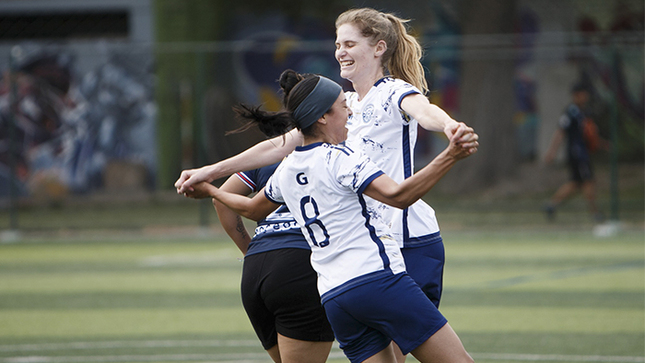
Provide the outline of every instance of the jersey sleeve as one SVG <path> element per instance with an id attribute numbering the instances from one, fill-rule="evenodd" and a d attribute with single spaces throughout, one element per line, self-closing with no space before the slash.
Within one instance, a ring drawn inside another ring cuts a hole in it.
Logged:
<path id="1" fill-rule="evenodd" d="M 265 186 L 264 191 L 266 198 L 271 201 L 277 204 L 285 204 L 281 191 L 277 182 L 278 178 L 271 176 L 268 180 Z"/>
<path id="2" fill-rule="evenodd" d="M 274 164 L 251 170 L 236 173 L 236 176 L 251 189 L 252 192 L 256 192 L 263 188 L 269 178 L 276 170 L 280 163 L 279 162 Z"/>
<path id="3" fill-rule="evenodd" d="M 397 79 L 392 87 L 392 99 L 396 104 L 399 110 L 402 110 L 401 105 L 402 102 L 405 97 L 412 94 L 423 94 L 419 89 L 407 82 Z"/>
<path id="4" fill-rule="evenodd" d="M 336 167 L 336 179 L 341 186 L 351 189 L 357 194 L 361 194 L 364 190 L 374 179 L 383 174 L 383 172 L 376 164 L 371 161 L 369 157 L 361 152 L 353 152 L 346 148 L 339 152 Z"/>
<path id="5" fill-rule="evenodd" d="M 239 172 L 235 174 L 243 183 L 249 187 L 252 192 L 256 192 L 257 190 L 257 185 L 255 181 L 255 177 L 253 171 L 247 171 L 243 172 Z"/>

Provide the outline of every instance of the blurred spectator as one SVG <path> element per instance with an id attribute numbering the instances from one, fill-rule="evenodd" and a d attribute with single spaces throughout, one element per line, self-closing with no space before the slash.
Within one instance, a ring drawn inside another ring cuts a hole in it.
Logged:
<path id="1" fill-rule="evenodd" d="M 597 127 L 591 118 L 587 117 L 584 112 L 590 97 L 590 92 L 585 84 L 575 84 L 572 89 L 572 102 L 566 108 L 559 121 L 559 126 L 552 138 L 550 146 L 545 155 L 545 161 L 548 165 L 553 161 L 562 142 L 566 139 L 566 155 L 571 174 L 571 180 L 560 186 L 544 209 L 548 219 L 552 221 L 555 217 L 556 208 L 563 202 L 579 190 L 581 190 L 588 203 L 590 211 L 596 221 L 600 222 L 605 218 L 597 207 L 595 199 L 595 183 L 590 154 L 600 148 L 608 148 L 608 142 L 598 135 Z"/>

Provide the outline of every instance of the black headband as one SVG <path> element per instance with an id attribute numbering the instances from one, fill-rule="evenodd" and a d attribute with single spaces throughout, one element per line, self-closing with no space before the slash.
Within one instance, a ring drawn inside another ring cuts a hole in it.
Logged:
<path id="1" fill-rule="evenodd" d="M 292 114 L 300 129 L 304 129 L 312 125 L 326 113 L 332 106 L 337 99 L 342 89 L 340 85 L 333 81 L 323 76 L 319 76 L 319 81 L 311 92 L 296 108 Z"/>

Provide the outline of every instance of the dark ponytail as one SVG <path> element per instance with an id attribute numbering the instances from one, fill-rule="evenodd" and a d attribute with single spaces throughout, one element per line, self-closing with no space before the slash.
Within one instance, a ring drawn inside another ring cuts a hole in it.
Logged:
<path id="1" fill-rule="evenodd" d="M 295 123 L 290 112 L 283 111 L 279 112 L 272 112 L 261 110 L 261 106 L 251 106 L 243 104 L 240 104 L 232 108 L 238 118 L 246 122 L 244 125 L 237 129 L 226 133 L 227 134 L 242 132 L 247 130 L 255 124 L 263 134 L 270 138 L 284 134 L 293 128 Z"/>
<path id="2" fill-rule="evenodd" d="M 311 74 L 300 74 L 293 70 L 289 69 L 283 72 L 278 81 L 283 93 L 283 105 L 286 110 L 275 112 L 261 110 L 261 106 L 250 106 L 242 104 L 233 107 L 234 112 L 238 118 L 247 122 L 242 126 L 235 130 L 226 132 L 226 135 L 245 131 L 256 124 L 260 131 L 268 137 L 272 137 L 283 135 L 294 128 L 299 127 L 291 114 L 305 98 L 312 92 L 319 80 L 319 76 Z M 302 131 L 303 135 L 313 135 L 313 127 L 308 127 Z"/>

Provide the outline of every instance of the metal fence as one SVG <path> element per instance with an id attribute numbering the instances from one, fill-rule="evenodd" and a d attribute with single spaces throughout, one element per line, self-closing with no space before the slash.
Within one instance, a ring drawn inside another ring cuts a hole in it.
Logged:
<path id="1" fill-rule="evenodd" d="M 238 127 L 231 113 L 231 105 L 240 102 L 263 104 L 270 109 L 278 109 L 280 102 L 276 80 L 285 68 L 327 75 L 349 88 L 350 83 L 339 78 L 334 55 L 333 34 L 313 39 L 278 26 L 273 29 L 243 33 L 233 40 L 211 42 L 144 43 L 110 39 L 70 41 L 63 45 L 38 42 L 0 44 L 0 68 L 3 72 L 0 95 L 0 198 L 6 206 L 9 196 L 56 198 L 106 191 L 148 191 L 168 188 L 181 169 L 210 163 L 235 154 L 263 138 L 258 132 L 224 137 L 224 132 Z M 469 80 L 463 78 L 462 65 L 469 61 L 512 61 L 514 98 L 500 101 L 514 103 L 515 113 L 512 120 L 503 120 L 514 128 L 518 155 L 523 163 L 537 162 L 543 154 L 563 109 L 569 101 L 569 90 L 573 83 L 583 81 L 592 86 L 594 102 L 591 110 L 604 137 L 619 140 L 614 161 L 643 161 L 643 86 L 643 31 L 537 31 L 526 20 L 515 34 L 463 35 L 449 28 L 420 30 L 418 35 L 425 49 L 424 63 L 431 88 L 430 99 L 458 119 L 463 101 L 459 88 Z M 446 143 L 441 135 L 421 131 L 417 146 L 417 158 L 422 161 L 432 158 Z"/>

